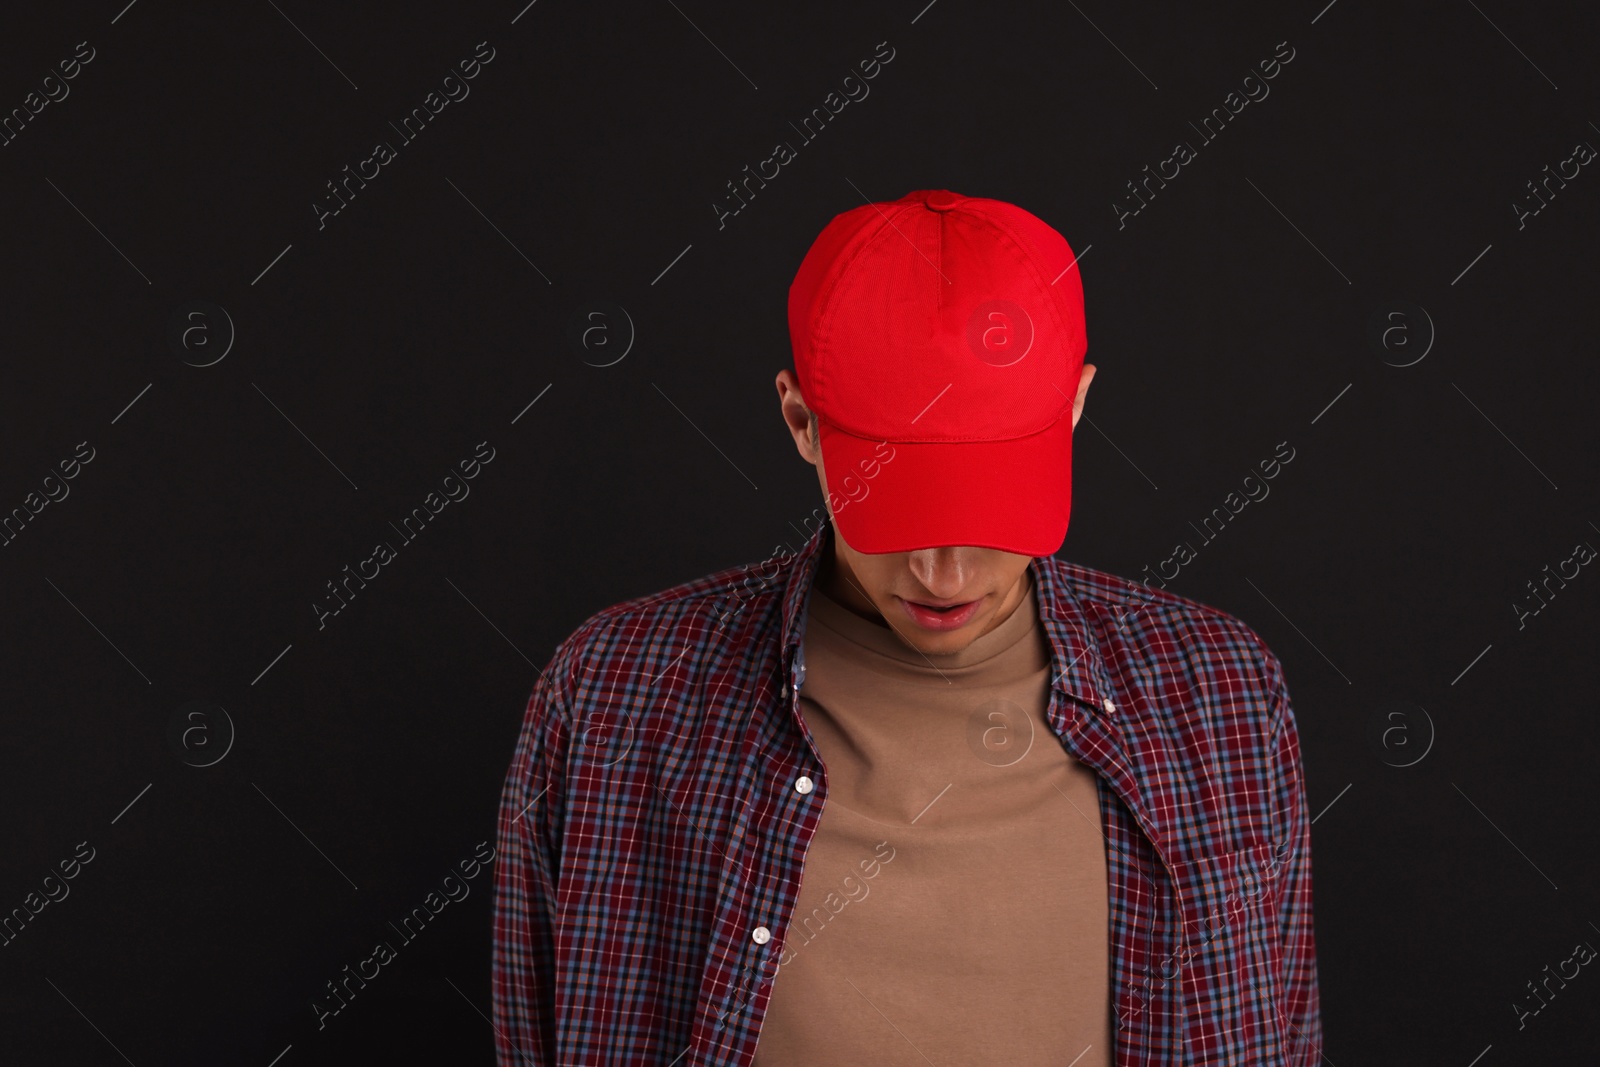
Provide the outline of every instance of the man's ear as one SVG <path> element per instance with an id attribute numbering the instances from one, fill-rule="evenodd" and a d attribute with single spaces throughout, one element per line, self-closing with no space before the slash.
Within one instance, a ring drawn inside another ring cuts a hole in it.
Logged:
<path id="1" fill-rule="evenodd" d="M 1072 417 L 1074 430 L 1081 416 L 1087 392 L 1096 371 L 1095 365 L 1086 363 L 1083 366 L 1073 404 L 1073 413 Z"/>
<path id="2" fill-rule="evenodd" d="M 798 386 L 798 382 L 791 370 L 785 369 L 779 372 L 775 380 L 775 386 L 779 394 L 782 417 L 800 455 L 809 463 L 817 466 L 820 462 L 820 448 L 818 440 L 811 435 L 810 427 L 811 413 L 805 405 Z"/>

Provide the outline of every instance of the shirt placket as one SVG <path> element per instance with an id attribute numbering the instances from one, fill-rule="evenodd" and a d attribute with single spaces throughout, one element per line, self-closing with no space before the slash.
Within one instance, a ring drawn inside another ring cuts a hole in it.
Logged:
<path id="1" fill-rule="evenodd" d="M 723 945 L 723 958 L 739 959 L 714 1003 L 702 1007 L 700 1023 L 722 1055 L 708 1062 L 748 1064 L 753 1054 L 762 1019 L 757 1014 L 759 998 L 775 978 L 798 887 L 791 893 L 787 887 L 796 882 L 805 848 L 814 829 L 825 797 L 825 778 L 820 760 L 808 748 L 800 727 L 799 694 L 805 678 L 804 646 L 798 644 L 784 697 L 773 703 L 786 707 L 791 719 L 782 724 L 774 760 L 765 746 L 752 749 L 762 792 L 752 799 L 756 809 L 751 828 L 758 845 L 748 864 L 757 882 L 750 886 L 724 886 L 724 907 L 740 914 L 719 925 L 733 931 Z M 814 812 L 795 805 L 780 820 L 779 809 L 795 803 L 816 805 Z M 748 1029 L 748 1037 L 741 1037 L 734 1031 Z M 734 870 L 744 870 L 747 864 L 734 864 Z"/>

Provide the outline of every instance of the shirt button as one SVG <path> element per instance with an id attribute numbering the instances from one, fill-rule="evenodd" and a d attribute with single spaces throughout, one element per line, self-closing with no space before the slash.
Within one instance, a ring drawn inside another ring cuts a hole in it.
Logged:
<path id="1" fill-rule="evenodd" d="M 813 791 L 814 783 L 812 779 L 806 776 L 801 776 L 794 782 L 794 787 L 797 792 L 803 795 L 809 794 Z"/>
<path id="2" fill-rule="evenodd" d="M 1110 698 L 1103 698 L 1103 705 L 1104 709 L 1108 714 L 1116 712 L 1116 706 Z"/>
<path id="3" fill-rule="evenodd" d="M 758 926 L 753 930 L 751 935 L 754 942 L 758 944 L 765 944 L 769 942 L 771 938 L 771 932 L 766 926 Z"/>

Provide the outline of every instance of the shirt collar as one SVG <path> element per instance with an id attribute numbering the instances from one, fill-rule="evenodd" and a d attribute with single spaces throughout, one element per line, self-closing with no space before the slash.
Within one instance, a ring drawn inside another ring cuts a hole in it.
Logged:
<path id="1" fill-rule="evenodd" d="M 1107 707 L 1109 695 L 1114 689 L 1082 603 L 1068 581 L 1050 564 L 1052 557 L 1034 557 L 1029 565 L 1035 584 L 1035 596 L 1041 622 L 1052 649 L 1051 687 L 1088 706 L 1092 712 L 1112 713 L 1115 706 Z M 834 524 L 826 517 L 790 561 L 782 598 L 782 659 L 786 679 L 793 688 L 804 682 L 803 631 L 808 600 Z"/>

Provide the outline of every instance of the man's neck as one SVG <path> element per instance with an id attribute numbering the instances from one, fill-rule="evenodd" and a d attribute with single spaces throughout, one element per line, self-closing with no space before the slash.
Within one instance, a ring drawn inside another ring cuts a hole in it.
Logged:
<path id="1" fill-rule="evenodd" d="M 828 597 L 858 615 L 885 628 L 891 628 L 874 603 L 865 593 L 855 575 L 851 572 L 847 562 L 839 558 L 836 548 L 837 529 L 831 531 L 825 544 L 816 579 L 817 584 Z"/>

